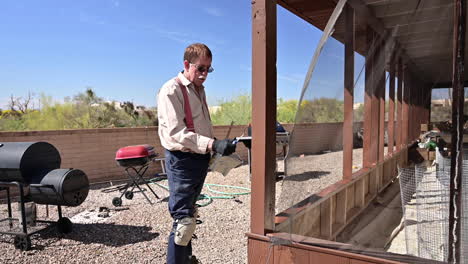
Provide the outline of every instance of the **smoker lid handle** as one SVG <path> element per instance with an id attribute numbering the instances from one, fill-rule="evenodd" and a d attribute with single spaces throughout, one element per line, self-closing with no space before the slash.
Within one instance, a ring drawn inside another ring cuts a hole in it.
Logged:
<path id="1" fill-rule="evenodd" d="M 31 184 L 28 186 L 36 188 L 48 188 L 52 189 L 56 191 L 54 185 L 36 184 Z"/>

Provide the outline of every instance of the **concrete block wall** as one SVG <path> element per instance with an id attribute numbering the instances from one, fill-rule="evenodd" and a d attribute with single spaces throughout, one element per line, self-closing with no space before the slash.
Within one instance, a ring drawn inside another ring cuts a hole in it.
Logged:
<path id="1" fill-rule="evenodd" d="M 142 127 L 138 128 L 115 128 L 68 130 L 9 132 L 0 132 L 0 142 L 20 142 L 43 141 L 49 142 L 57 148 L 62 158 L 62 168 L 74 168 L 83 170 L 88 176 L 92 183 L 112 180 L 127 179 L 124 168 L 119 166 L 115 160 L 115 153 L 119 148 L 131 145 L 146 144 L 152 145 L 160 156 L 164 156 L 157 132 L 157 127 Z M 302 124 L 296 125 L 297 137 L 298 137 L 296 150 L 302 153 L 312 153 L 324 150 L 336 150 L 341 148 L 342 134 L 342 123 L 315 123 L 313 124 Z M 229 138 L 248 134 L 246 126 L 232 126 Z M 224 139 L 230 126 L 216 126 L 214 129 L 216 138 Z M 145 176 L 151 176 L 162 171 L 159 161 L 151 164 Z M 243 160 L 247 161 L 247 148 L 242 144 L 238 144 L 237 153 Z M 291 131 L 293 125 L 285 125 L 286 130 Z"/>
<path id="2" fill-rule="evenodd" d="M 131 145 L 148 144 L 153 146 L 158 154 L 163 157 L 164 153 L 157 134 L 157 127 L 143 127 L 141 128 L 114 128 L 70 130 L 38 131 L 12 132 L 0 132 L 0 142 L 24 142 L 45 141 L 55 146 L 58 150 L 62 159 L 61 168 L 74 168 L 82 170 L 86 173 L 92 183 L 111 180 L 128 179 L 125 173 L 125 169 L 119 166 L 115 160 L 115 154 L 119 148 Z M 160 162 L 153 162 L 144 176 L 151 176 L 162 171 L 161 169 Z M 224 138 L 228 130 L 229 126 L 216 126 L 214 135 L 218 138 Z M 231 137 L 240 136 L 244 127 L 242 126 L 234 126 L 230 132 Z M 247 160 L 247 151 L 243 144 L 238 149 L 238 154 L 245 160 Z"/>

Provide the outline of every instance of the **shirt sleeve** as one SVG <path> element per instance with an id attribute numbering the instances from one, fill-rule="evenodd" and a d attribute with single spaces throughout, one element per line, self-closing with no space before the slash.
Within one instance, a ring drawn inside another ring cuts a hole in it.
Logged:
<path id="1" fill-rule="evenodd" d="M 211 138 L 189 131 L 184 120 L 185 116 L 184 107 L 184 102 L 182 93 L 176 90 L 180 89 L 175 82 L 171 84 L 163 86 L 158 95 L 158 108 L 159 134 L 161 143 L 166 149 L 171 150 L 191 151 L 202 154 L 207 153 L 208 144 Z"/>

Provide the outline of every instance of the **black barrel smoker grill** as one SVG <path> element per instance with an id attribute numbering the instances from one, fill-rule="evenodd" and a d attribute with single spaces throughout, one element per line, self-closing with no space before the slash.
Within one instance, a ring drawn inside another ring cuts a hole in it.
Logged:
<path id="1" fill-rule="evenodd" d="M 62 233 L 69 233 L 72 229 L 72 222 L 67 218 L 62 216 L 62 211 L 61 206 L 79 206 L 86 198 L 89 191 L 89 182 L 85 173 L 77 169 L 60 169 L 61 159 L 59 152 L 54 146 L 46 142 L 4 142 L 0 144 L 0 191 L 5 190 L 7 195 L 8 217 L 0 220 L 0 234 L 14 235 L 14 246 L 18 249 L 25 250 L 29 250 L 31 246 L 30 236 L 49 226 L 48 224 L 57 225 L 58 231 Z M 32 202 L 39 204 L 52 205 L 57 205 L 58 209 L 58 221 L 35 220 L 36 223 L 47 223 L 42 225 L 28 226 L 26 219 L 26 214 L 25 203 Z M 18 218 L 13 218 L 11 192 L 12 188 L 19 191 L 20 222 Z"/>
<path id="2" fill-rule="evenodd" d="M 144 145 L 138 145 L 122 147 L 116 153 L 115 159 L 120 166 L 124 167 L 129 180 L 130 181 L 121 188 L 121 193 L 120 197 L 114 197 L 112 201 L 114 206 L 122 206 L 122 196 L 130 200 L 133 199 L 134 189 L 137 188 L 151 205 L 152 203 L 148 196 L 145 194 L 145 190 L 139 186 L 143 183 L 153 194 L 158 200 L 159 197 L 143 177 L 149 166 L 150 162 L 155 161 L 161 161 L 161 165 L 163 172 L 158 175 L 161 179 L 166 175 L 163 163 L 164 158 L 157 158 L 157 154 L 152 146 L 146 144 Z"/>

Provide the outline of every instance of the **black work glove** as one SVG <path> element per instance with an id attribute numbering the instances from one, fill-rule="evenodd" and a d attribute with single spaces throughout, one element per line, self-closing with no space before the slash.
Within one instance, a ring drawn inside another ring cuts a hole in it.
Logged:
<path id="1" fill-rule="evenodd" d="M 235 140 L 229 139 L 225 139 L 223 140 L 215 140 L 212 147 L 213 151 L 224 156 L 230 155 L 235 152 L 236 148 L 236 144 L 232 142 Z"/>

